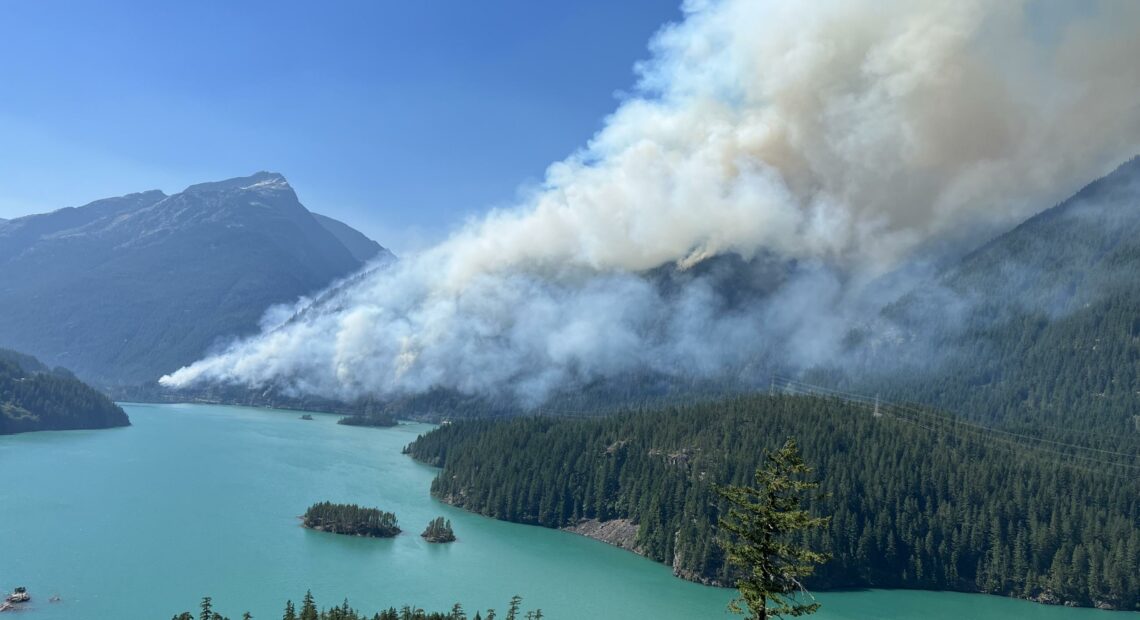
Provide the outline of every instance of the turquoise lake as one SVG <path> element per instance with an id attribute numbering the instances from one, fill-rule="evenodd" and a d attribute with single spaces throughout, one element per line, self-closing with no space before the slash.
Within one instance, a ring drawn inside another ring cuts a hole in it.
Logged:
<path id="1" fill-rule="evenodd" d="M 513 593 L 523 595 L 525 608 L 541 607 L 550 619 L 652 618 L 660 620 L 735 617 L 724 610 L 733 592 L 678 581 L 665 566 L 577 535 L 492 520 L 451 508 L 430 498 L 429 485 L 437 471 L 401 455 L 401 448 L 430 427 L 411 423 L 387 430 L 336 426 L 336 416 L 314 414 L 315 421 L 301 421 L 297 412 L 200 405 L 124 405 L 134 425 L 124 429 L 38 433 L 0 437 L 0 472 L 5 490 L 0 497 L 0 589 L 25 584 L 36 598 L 18 618 L 25 620 L 102 619 L 166 619 L 183 610 L 194 610 L 202 595 L 212 595 L 217 610 L 236 618 L 247 609 L 257 618 L 279 618 L 286 598 L 298 599 L 310 588 L 321 605 L 339 604 L 346 596 L 353 606 L 368 612 L 409 603 L 440 611 L 460 600 L 468 611 L 504 606 Z M 914 618 L 925 620 L 1023 618 L 1047 620 L 1140 618 L 1140 614 L 1051 607 L 991 596 L 913 591 L 821 592 L 819 619 Z M 395 512 L 405 533 L 388 541 L 343 537 L 301 529 L 298 517 L 310 503 L 325 500 L 359 503 Z M 432 546 L 417 535 L 438 514 L 452 520 L 459 542 Z M 56 593 L 63 601 L 47 602 Z"/>

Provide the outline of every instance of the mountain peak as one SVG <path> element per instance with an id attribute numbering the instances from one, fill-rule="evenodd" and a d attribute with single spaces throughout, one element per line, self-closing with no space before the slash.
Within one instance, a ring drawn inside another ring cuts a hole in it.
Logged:
<path id="1" fill-rule="evenodd" d="M 83 208 L 70 208 L 0 225 L 0 344 L 35 353 L 52 366 L 61 365 L 105 385 L 143 383 L 200 359 L 217 342 L 256 332 L 264 309 L 314 294 L 380 256 L 382 248 L 345 224 L 313 217 L 279 173 L 263 172 L 248 176 L 197 185 L 165 198 L 161 192 L 148 192 L 99 201 Z M 155 298 L 167 300 L 165 304 L 151 305 Z"/>
<path id="2" fill-rule="evenodd" d="M 275 172 L 261 171 L 249 176 L 233 178 L 221 181 L 209 182 L 192 185 L 186 188 L 185 192 L 210 192 L 244 190 L 291 190 L 291 187 L 283 175 Z"/>

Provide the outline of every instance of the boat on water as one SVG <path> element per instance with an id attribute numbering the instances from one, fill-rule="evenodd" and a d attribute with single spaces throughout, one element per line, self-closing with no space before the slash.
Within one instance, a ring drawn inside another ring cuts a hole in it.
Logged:
<path id="1" fill-rule="evenodd" d="M 12 594 L 8 595 L 0 605 L 0 612 L 15 609 L 18 604 L 28 602 L 31 598 L 25 587 L 16 587 Z"/>

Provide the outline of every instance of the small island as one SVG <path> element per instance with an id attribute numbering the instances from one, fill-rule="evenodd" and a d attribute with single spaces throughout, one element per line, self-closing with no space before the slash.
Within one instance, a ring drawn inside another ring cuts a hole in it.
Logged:
<path id="1" fill-rule="evenodd" d="M 450 521 L 441 516 L 432 520 L 421 535 L 426 540 L 431 543 L 448 543 L 456 540 Z"/>
<path id="2" fill-rule="evenodd" d="M 361 507 L 355 504 L 335 504 L 328 501 L 311 505 L 303 516 L 303 526 L 310 529 L 337 534 L 383 538 L 393 537 L 401 532 L 395 514 L 374 508 Z"/>
<path id="3" fill-rule="evenodd" d="M 399 423 L 393 416 L 385 414 L 377 414 L 361 415 L 357 414 L 344 417 L 338 420 L 338 424 L 353 426 L 372 427 L 393 427 Z"/>

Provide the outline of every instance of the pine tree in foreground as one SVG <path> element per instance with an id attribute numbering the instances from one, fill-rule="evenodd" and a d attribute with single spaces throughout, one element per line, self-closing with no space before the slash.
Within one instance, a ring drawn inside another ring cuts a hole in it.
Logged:
<path id="1" fill-rule="evenodd" d="M 756 470 L 753 486 L 728 486 L 718 488 L 718 493 L 730 503 L 728 515 L 720 520 L 722 537 L 719 541 L 726 553 L 728 561 L 740 570 L 737 586 L 741 596 L 729 605 L 735 613 L 747 613 L 756 620 L 765 620 L 771 617 L 798 616 L 814 613 L 819 607 L 818 602 L 802 603 L 796 600 L 799 594 L 810 595 L 800 581 L 811 574 L 817 565 L 827 560 L 827 555 L 809 549 L 792 541 L 792 535 L 802 531 L 825 527 L 830 517 L 814 517 L 801 506 L 806 493 L 816 490 L 820 483 L 803 479 L 813 472 L 805 463 L 794 439 L 788 439 L 782 448 L 767 456 L 768 466 Z"/>

